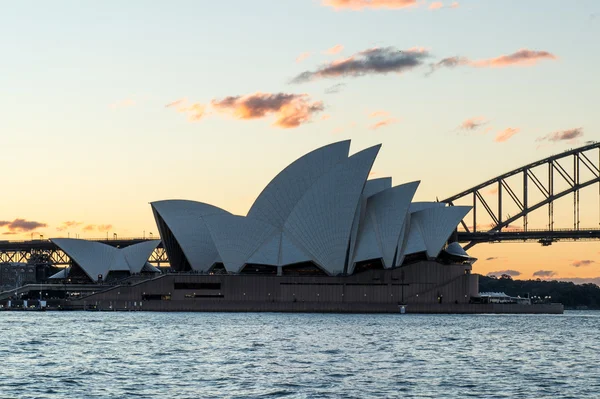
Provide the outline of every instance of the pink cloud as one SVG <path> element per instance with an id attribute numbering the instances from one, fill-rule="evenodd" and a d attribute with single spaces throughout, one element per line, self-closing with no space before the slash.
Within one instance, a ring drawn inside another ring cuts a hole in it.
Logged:
<path id="1" fill-rule="evenodd" d="M 390 114 L 386 111 L 380 110 L 372 112 L 369 115 L 370 118 L 383 117 L 388 117 L 389 115 Z"/>
<path id="2" fill-rule="evenodd" d="M 497 134 L 494 141 L 497 142 L 504 142 L 508 140 L 513 136 L 518 133 L 519 133 L 520 129 L 518 128 L 508 128 L 506 129 L 501 131 L 497 133 Z"/>
<path id="3" fill-rule="evenodd" d="M 382 120 L 370 126 L 371 131 L 372 130 L 376 130 L 381 128 L 398 122 L 398 120 L 394 118 L 387 118 L 389 119 Z"/>
<path id="4" fill-rule="evenodd" d="M 211 100 L 212 107 L 218 111 L 230 113 L 234 118 L 245 120 L 262 118 L 272 114 L 276 116 L 275 126 L 283 128 L 294 128 L 310 121 L 315 113 L 322 112 L 324 108 L 322 101 L 312 101 L 307 94 L 267 93 L 262 93 L 258 92 L 253 94 L 244 96 L 233 96 L 227 97 L 221 100 Z"/>
<path id="5" fill-rule="evenodd" d="M 525 49 L 522 49 L 510 54 L 487 59 L 473 60 L 466 57 L 458 56 L 448 57 L 441 60 L 436 63 L 430 65 L 431 69 L 429 73 L 430 74 L 441 68 L 454 68 L 460 66 L 468 66 L 480 68 L 498 68 L 514 66 L 531 66 L 543 60 L 556 60 L 558 57 L 547 51 L 540 51 Z"/>
<path id="6" fill-rule="evenodd" d="M 514 53 L 500 56 L 495 58 L 479 60 L 473 62 L 473 65 L 477 67 L 504 67 L 517 65 L 518 66 L 531 66 L 542 60 L 555 60 L 558 58 L 553 54 L 546 51 L 538 51 L 525 49 L 521 49 Z"/>
<path id="7" fill-rule="evenodd" d="M 187 115 L 190 121 L 198 121 L 202 119 L 205 114 L 206 110 L 206 106 L 200 103 L 196 103 L 188 104 L 187 99 L 179 99 L 164 106 L 167 108 L 174 108 L 178 113 L 182 113 Z"/>
<path id="8" fill-rule="evenodd" d="M 488 123 L 488 121 L 483 117 L 471 117 L 473 118 L 469 118 L 462 122 L 459 128 L 463 130 L 466 130 L 470 131 L 475 130 L 484 125 Z"/>
<path id="9" fill-rule="evenodd" d="M 439 1 L 436 1 L 431 3 L 428 8 L 430 10 L 435 10 L 443 8 L 443 3 Z"/>
<path id="10" fill-rule="evenodd" d="M 340 53 L 344 48 L 344 46 L 340 44 L 338 44 L 324 51 L 324 54 L 333 55 Z"/>
<path id="11" fill-rule="evenodd" d="M 322 0 L 322 5 L 325 6 L 332 7 L 336 10 L 348 9 L 352 10 L 373 9 L 400 9 L 418 6 L 418 0 Z"/>
<path id="12" fill-rule="evenodd" d="M 296 59 L 296 63 L 299 63 L 310 57 L 311 53 L 309 52 L 302 52 Z"/>

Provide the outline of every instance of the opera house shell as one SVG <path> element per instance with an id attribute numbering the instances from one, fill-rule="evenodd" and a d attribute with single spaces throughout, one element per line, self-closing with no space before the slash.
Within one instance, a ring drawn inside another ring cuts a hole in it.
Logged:
<path id="1" fill-rule="evenodd" d="M 160 273 L 160 270 L 148 263 L 149 256 L 159 244 L 161 240 L 150 240 L 122 248 L 118 248 L 102 243 L 80 239 L 60 238 L 50 239 L 56 246 L 67 254 L 71 260 L 71 266 L 62 270 L 49 278 L 53 280 L 59 280 L 70 279 L 75 281 L 96 283 L 112 279 L 125 278 L 131 275 L 145 273 Z"/>
<path id="2" fill-rule="evenodd" d="M 165 200 L 151 203 L 155 219 L 172 268 L 177 271 L 205 274 L 271 274 L 280 276 L 293 274 L 347 276 L 369 268 L 395 269 L 408 262 L 437 259 L 446 247 L 449 238 L 465 215 L 470 211 L 470 207 L 452 206 L 437 202 L 412 202 L 420 182 L 410 182 L 393 186 L 391 177 L 368 179 L 373 164 L 380 149 L 380 144 L 349 156 L 350 140 L 331 144 L 308 153 L 291 164 L 277 175 L 261 192 L 245 216 L 234 215 L 214 205 L 186 200 Z M 457 243 L 444 252 L 459 259 L 470 259 Z"/>

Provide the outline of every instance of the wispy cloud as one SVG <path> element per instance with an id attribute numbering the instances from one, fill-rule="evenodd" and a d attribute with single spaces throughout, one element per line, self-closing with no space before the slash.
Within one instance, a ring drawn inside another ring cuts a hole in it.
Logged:
<path id="1" fill-rule="evenodd" d="M 491 272 L 487 274 L 488 276 L 493 275 L 499 276 L 504 274 L 512 277 L 516 277 L 521 275 L 522 273 L 516 270 L 510 269 L 506 269 L 508 270 L 502 270 Z"/>
<path id="2" fill-rule="evenodd" d="M 344 46 L 340 44 L 338 44 L 324 51 L 324 54 L 333 55 L 340 53 L 344 48 Z"/>
<path id="3" fill-rule="evenodd" d="M 459 129 L 467 131 L 474 131 L 490 122 L 483 117 L 472 117 L 474 118 L 469 118 L 463 121 L 459 127 Z"/>
<path id="4" fill-rule="evenodd" d="M 20 218 L 18 218 L 12 221 L 0 221 L 0 227 L 6 227 L 10 233 L 18 233 L 34 231 L 38 228 L 47 227 L 46 223 L 34 221 L 30 221 Z"/>
<path id="5" fill-rule="evenodd" d="M 322 115 L 320 119 L 323 120 L 327 120 L 331 118 L 331 115 L 327 114 L 323 114 L 325 115 Z"/>
<path id="6" fill-rule="evenodd" d="M 549 270 L 537 270 L 539 271 L 535 271 L 533 274 L 534 277 L 543 277 L 545 278 L 555 276 L 557 273 L 553 271 Z"/>
<path id="7" fill-rule="evenodd" d="M 331 94 L 338 93 L 347 85 L 344 83 L 338 83 L 325 89 L 325 94 Z"/>
<path id="8" fill-rule="evenodd" d="M 494 140 L 496 142 L 505 142 L 515 135 L 515 134 L 519 133 L 520 129 L 518 128 L 507 128 L 503 130 L 498 132 Z"/>
<path id="9" fill-rule="evenodd" d="M 389 116 L 389 112 L 382 110 L 376 110 L 378 111 L 371 112 L 369 115 L 370 118 L 384 117 L 388 117 Z"/>
<path id="10" fill-rule="evenodd" d="M 388 118 L 377 122 L 369 127 L 372 130 L 376 130 L 381 128 L 398 122 L 399 121 L 395 118 Z"/>
<path id="11" fill-rule="evenodd" d="M 593 260 L 586 259 L 584 260 L 576 260 L 572 262 L 572 266 L 576 267 L 587 266 L 591 265 L 595 263 L 597 263 Z"/>
<path id="12" fill-rule="evenodd" d="M 444 7 L 444 4 L 440 1 L 435 1 L 430 4 L 428 8 L 430 10 L 436 10 L 440 9 Z"/>
<path id="13" fill-rule="evenodd" d="M 74 228 L 79 226 L 83 224 L 83 222 L 71 221 L 65 221 L 67 222 L 63 222 L 60 226 L 55 229 L 58 231 L 64 231 L 70 228 Z"/>
<path id="14" fill-rule="evenodd" d="M 315 80 L 340 77 L 355 77 L 373 74 L 401 73 L 410 70 L 423 64 L 425 59 L 429 57 L 429 53 L 423 49 L 411 49 L 403 51 L 393 47 L 378 47 L 359 52 L 347 58 L 341 59 L 322 65 L 314 71 L 305 71 L 293 78 L 291 83 L 302 83 Z"/>
<path id="15" fill-rule="evenodd" d="M 311 53 L 309 52 L 302 52 L 296 59 L 296 63 L 299 63 L 305 60 L 310 57 Z"/>
<path id="16" fill-rule="evenodd" d="M 88 224 L 81 229 L 84 231 L 88 231 L 86 232 L 94 231 L 105 232 L 109 231 L 114 228 L 112 224 L 102 224 L 98 225 L 94 224 Z"/>
<path id="17" fill-rule="evenodd" d="M 331 7 L 337 10 L 347 9 L 351 10 L 374 9 L 400 9 L 419 6 L 419 2 L 416 0 L 322 0 L 321 5 Z"/>
<path id="18" fill-rule="evenodd" d="M 258 92 L 253 94 L 244 96 L 233 96 L 227 97 L 221 100 L 211 100 L 211 106 L 218 111 L 230 113 L 235 119 L 254 119 L 263 118 L 270 115 L 275 115 L 276 119 L 273 125 L 283 128 L 294 128 L 311 121 L 313 115 L 324 110 L 324 104 L 320 101 L 312 101 L 307 94 L 267 93 L 262 93 Z"/>
<path id="19" fill-rule="evenodd" d="M 492 257 L 489 257 L 484 260 L 488 261 L 491 261 L 499 259 L 499 257 L 495 257 L 496 256 Z"/>
<path id="20" fill-rule="evenodd" d="M 165 108 L 172 108 L 179 112 L 187 115 L 189 121 L 197 121 L 201 120 L 204 116 L 206 111 L 206 106 L 202 104 L 198 103 L 188 103 L 187 99 L 183 98 L 165 105 Z"/>
<path id="21" fill-rule="evenodd" d="M 566 130 L 553 132 L 545 135 L 545 136 L 540 137 L 535 141 L 546 141 L 555 143 L 562 141 L 571 141 L 575 140 L 584 136 L 583 127 L 578 127 L 580 128 L 575 128 Z"/>
<path id="22" fill-rule="evenodd" d="M 488 59 L 472 60 L 466 57 L 460 56 L 447 57 L 429 66 L 431 67 L 429 74 L 441 68 L 454 68 L 460 66 L 468 66 L 480 68 L 498 68 L 514 66 L 531 66 L 543 60 L 556 60 L 558 57 L 547 51 L 541 51 L 525 49 L 521 49 L 513 53 Z"/>

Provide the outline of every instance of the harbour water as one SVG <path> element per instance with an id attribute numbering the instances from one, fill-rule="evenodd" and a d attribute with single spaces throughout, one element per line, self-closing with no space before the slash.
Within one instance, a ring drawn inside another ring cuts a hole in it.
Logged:
<path id="1" fill-rule="evenodd" d="M 0 398 L 284 398 L 392 398 L 589 398 L 600 397 L 600 311 L 568 311 L 563 315 L 400 315 L 224 313 L 79 312 L 0 312 Z"/>

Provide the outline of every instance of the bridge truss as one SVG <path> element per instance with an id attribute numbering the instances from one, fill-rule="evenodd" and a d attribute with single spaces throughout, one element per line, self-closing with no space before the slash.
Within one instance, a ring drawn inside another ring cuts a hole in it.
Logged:
<path id="1" fill-rule="evenodd" d="M 457 232 L 459 241 L 468 243 L 466 249 L 480 242 L 535 240 L 544 245 L 549 245 L 555 240 L 600 239 L 600 228 L 581 228 L 580 191 L 587 187 L 598 183 L 598 202 L 600 206 L 600 142 L 592 142 L 584 146 L 563 152 L 526 165 L 486 181 L 476 186 L 440 201 L 453 205 L 458 201 L 467 201 L 473 208 L 469 215 L 461 223 L 463 231 Z M 573 196 L 573 228 L 555 230 L 554 207 L 556 201 L 569 195 Z M 545 230 L 529 230 L 528 225 L 528 217 L 532 212 L 547 206 L 547 224 Z M 485 198 L 486 193 L 494 193 L 497 197 L 495 205 Z M 478 229 L 485 224 L 479 222 L 484 218 L 493 222 L 482 232 Z M 518 211 L 513 215 L 505 215 L 505 211 L 509 206 Z M 518 230 L 513 227 L 520 220 L 523 227 Z"/>

